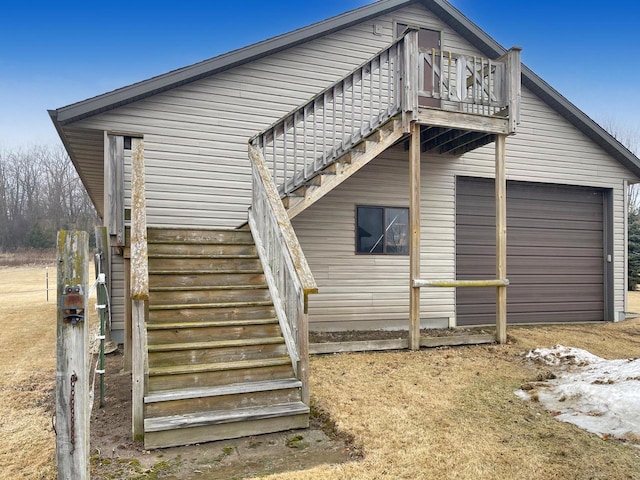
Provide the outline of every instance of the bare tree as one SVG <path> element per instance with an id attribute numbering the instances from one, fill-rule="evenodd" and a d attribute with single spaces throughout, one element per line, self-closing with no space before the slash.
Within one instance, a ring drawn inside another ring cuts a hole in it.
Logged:
<path id="1" fill-rule="evenodd" d="M 36 145 L 10 151 L 0 151 L 0 249 L 9 250 L 24 247 L 46 248 L 55 245 L 55 234 L 58 229 L 78 229 L 92 231 L 97 221 L 97 216 L 92 204 L 70 160 L 62 146 L 49 146 Z"/>
<path id="2" fill-rule="evenodd" d="M 611 135 L 636 156 L 640 156 L 640 130 L 618 120 L 610 119 L 605 119 L 601 124 L 604 129 L 608 131 Z M 640 208 L 640 184 L 634 184 L 629 186 L 628 193 L 628 203 L 630 211 L 638 211 Z"/>

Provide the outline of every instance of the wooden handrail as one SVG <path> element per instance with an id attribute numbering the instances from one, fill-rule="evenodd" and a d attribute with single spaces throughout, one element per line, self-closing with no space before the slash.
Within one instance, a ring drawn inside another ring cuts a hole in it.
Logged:
<path id="1" fill-rule="evenodd" d="M 315 176 L 321 170 L 333 162 L 377 128 L 381 124 L 400 112 L 402 101 L 402 93 L 399 88 L 400 83 L 402 58 L 405 42 L 405 35 L 395 41 L 349 73 L 323 90 L 308 101 L 285 115 L 249 140 L 250 144 L 262 150 L 262 155 L 281 194 L 288 194 Z"/>
<path id="2" fill-rule="evenodd" d="M 130 287 L 131 291 L 132 335 L 132 429 L 134 440 L 142 440 L 144 436 L 144 396 L 147 390 L 148 376 L 148 361 L 146 315 L 149 296 L 148 253 L 147 236 L 144 151 L 144 143 L 142 138 L 132 138 L 131 204 L 131 270 Z"/>
<path id="3" fill-rule="evenodd" d="M 149 294 L 148 256 L 147 235 L 146 204 L 144 160 L 144 141 L 135 137 L 132 141 L 132 155 L 131 160 L 132 164 L 131 179 L 131 298 L 138 300 L 148 300 Z"/>
<path id="4" fill-rule="evenodd" d="M 264 190 L 267 199 L 276 217 L 284 241 L 291 258 L 303 291 L 305 295 L 305 314 L 307 310 L 306 305 L 306 297 L 310 294 L 314 294 L 318 292 L 317 285 L 305 257 L 294 231 L 290 220 L 282 202 L 274 182 L 266 166 L 262 155 L 259 149 L 249 143 L 249 156 L 252 161 Z"/>
<path id="5" fill-rule="evenodd" d="M 499 287 L 508 286 L 510 283 L 508 279 L 471 280 L 432 280 L 414 279 L 412 283 L 414 287 L 492 287 Z"/>
<path id="6" fill-rule="evenodd" d="M 309 403 L 308 358 L 309 353 L 308 332 L 308 296 L 318 291 L 317 286 L 279 195 L 275 184 L 265 164 L 261 151 L 249 143 L 249 156 L 252 168 L 252 205 L 249 211 L 249 223 L 263 268 L 286 345 L 297 377 L 302 383 L 301 393 L 303 402 Z"/>

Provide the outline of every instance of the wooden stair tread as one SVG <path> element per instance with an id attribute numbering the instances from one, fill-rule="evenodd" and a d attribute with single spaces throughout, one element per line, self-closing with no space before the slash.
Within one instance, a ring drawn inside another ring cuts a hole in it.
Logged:
<path id="1" fill-rule="evenodd" d="M 170 375 L 176 375 L 197 373 L 219 371 L 236 370 L 254 368 L 258 368 L 278 366 L 291 364 L 291 359 L 288 357 L 281 357 L 261 359 L 232 361 L 233 362 L 221 362 L 201 364 L 179 365 L 152 367 L 149 368 L 149 376 Z"/>
<path id="2" fill-rule="evenodd" d="M 159 228 L 152 227 L 148 229 L 148 244 L 191 244 L 222 245 L 226 244 L 241 245 L 253 245 L 253 239 L 250 231 L 234 229 L 196 228 L 171 227 Z"/>
<path id="3" fill-rule="evenodd" d="M 200 291 L 198 290 L 206 291 L 229 290 L 242 290 L 265 289 L 269 287 L 265 282 L 261 284 L 229 285 L 204 285 L 182 286 L 157 286 L 159 287 L 150 286 L 149 290 L 157 292 L 172 291 Z"/>
<path id="4" fill-rule="evenodd" d="M 278 337 L 261 337 L 226 340 L 218 340 L 206 342 L 169 343 L 159 344 L 152 344 L 148 345 L 148 352 L 165 352 L 183 350 L 213 349 L 218 348 L 225 348 L 261 345 L 284 344 L 284 338 L 280 336 Z"/>
<path id="5" fill-rule="evenodd" d="M 158 270 L 151 268 L 149 270 L 149 275 L 200 275 L 223 274 L 263 274 L 264 272 L 261 268 L 249 269 L 236 269 L 232 268 L 228 269 L 191 269 L 187 270 L 173 269 L 164 269 Z"/>
<path id="6" fill-rule="evenodd" d="M 239 383 L 217 386 L 176 389 L 170 391 L 153 393 L 146 396 L 144 400 L 145 404 L 160 402 L 220 396 L 259 392 L 301 388 L 302 384 L 301 381 L 294 378 L 285 379 L 269 380 Z"/>
<path id="7" fill-rule="evenodd" d="M 309 407 L 301 402 L 294 402 L 264 407 L 251 407 L 228 410 L 207 412 L 152 418 L 144 420 L 144 426 L 145 432 L 153 432 L 219 424 L 236 422 L 240 422 L 296 415 L 304 415 L 309 413 Z"/>
<path id="8" fill-rule="evenodd" d="M 186 259 L 184 260 L 193 259 L 252 259 L 259 258 L 257 254 L 248 254 L 244 255 L 236 254 L 181 254 L 159 253 L 149 253 L 147 258 L 162 259 Z"/>
<path id="9" fill-rule="evenodd" d="M 219 327 L 249 326 L 252 325 L 261 325 L 278 324 L 278 319 L 274 317 L 273 318 L 253 319 L 229 320 L 200 321 L 196 322 L 182 322 L 160 323 L 147 323 L 147 330 L 161 330 L 184 329 L 196 328 Z"/>
<path id="10" fill-rule="evenodd" d="M 223 308 L 232 307 L 269 306 L 274 304 L 271 300 L 261 300 L 257 301 L 231 302 L 198 303 L 165 304 L 155 305 L 149 305 L 149 310 L 166 310 L 189 309 Z"/>

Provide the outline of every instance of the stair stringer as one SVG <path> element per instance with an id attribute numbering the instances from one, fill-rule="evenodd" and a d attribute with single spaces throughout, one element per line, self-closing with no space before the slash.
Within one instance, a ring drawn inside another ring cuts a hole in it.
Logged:
<path id="1" fill-rule="evenodd" d="M 359 143 L 353 146 L 345 153 L 319 172 L 317 176 L 321 176 L 321 180 L 305 190 L 304 197 L 287 207 L 287 215 L 292 219 L 326 195 L 386 150 L 394 145 L 406 135 L 401 120 L 393 118 L 381 125 Z"/>

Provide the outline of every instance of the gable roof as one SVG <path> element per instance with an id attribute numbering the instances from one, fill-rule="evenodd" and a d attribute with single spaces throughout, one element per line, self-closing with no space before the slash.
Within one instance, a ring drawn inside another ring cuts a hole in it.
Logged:
<path id="1" fill-rule="evenodd" d="M 186 67 L 179 69 L 49 112 L 53 122 L 59 132 L 63 133 L 62 126 L 148 97 L 215 74 L 289 48 L 412 4 L 422 4 L 438 16 L 487 57 L 496 58 L 504 54 L 507 50 L 445 0 L 380 0 L 374 3 L 281 35 L 250 45 Z M 526 66 L 522 64 L 522 83 L 583 133 L 636 175 L 640 177 L 640 159 L 632 153 L 595 122 Z"/>

